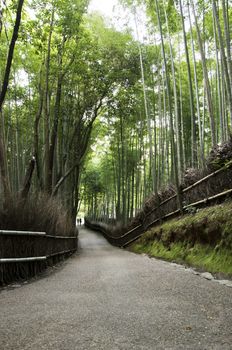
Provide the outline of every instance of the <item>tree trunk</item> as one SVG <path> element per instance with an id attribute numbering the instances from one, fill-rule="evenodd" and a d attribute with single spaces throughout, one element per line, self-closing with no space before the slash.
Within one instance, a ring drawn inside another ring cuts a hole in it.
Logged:
<path id="1" fill-rule="evenodd" d="M 224 44 L 221 28 L 219 20 L 218 13 L 215 0 L 212 0 L 213 12 L 217 28 L 218 34 L 219 43 L 221 56 L 223 69 L 226 86 L 227 95 L 229 107 L 230 116 L 231 126 L 232 124 L 232 95 L 231 86 L 228 68 L 227 60 L 225 55 Z"/>
<path id="2" fill-rule="evenodd" d="M 49 81 L 50 71 L 51 49 L 51 42 L 53 30 L 54 22 L 54 17 L 55 11 L 53 6 L 50 22 L 50 25 L 48 38 L 47 51 L 46 68 L 45 87 L 44 110 L 44 125 L 45 147 L 45 166 L 44 187 L 45 191 L 50 195 L 52 191 L 51 180 L 52 177 L 50 173 L 50 118 L 50 102 Z"/>
<path id="3" fill-rule="evenodd" d="M 169 28 L 168 20 L 166 10 L 165 11 L 165 17 L 168 36 L 169 45 L 171 62 L 172 81 L 173 83 L 174 100 L 175 114 L 176 138 L 177 158 L 178 164 L 177 169 L 178 173 L 178 177 L 180 180 L 183 170 L 183 159 L 182 155 L 183 151 L 182 148 L 181 129 L 181 125 L 179 112 L 178 105 L 177 88 L 175 72 L 174 61 L 172 44 L 170 35 Z M 163 3 L 164 5 L 164 0 Z M 165 9 L 165 4 L 164 7 Z"/>
<path id="4" fill-rule="evenodd" d="M 201 37 L 200 31 L 194 5 L 193 0 L 191 0 L 191 4 L 193 12 L 196 28 L 198 41 L 200 52 L 203 71 L 204 78 L 204 82 L 207 102 L 211 128 L 211 140 L 213 148 L 216 144 L 216 137 L 215 120 L 213 107 L 212 100 L 210 85 L 209 81 L 208 72 L 206 61 L 205 53 Z"/>
<path id="5" fill-rule="evenodd" d="M 9 48 L 7 60 L 4 75 L 3 82 L 0 94 L 0 114 L 2 117 L 2 110 L 8 88 L 11 69 L 15 46 L 18 36 L 19 29 L 21 21 L 21 16 L 24 0 L 19 0 L 17 7 L 16 18 L 12 36 Z M 1 125 L 0 144 L 0 158 L 1 178 L 4 194 L 4 202 L 6 203 L 10 199 L 11 193 L 10 185 L 8 176 L 6 155 L 5 151 L 4 136 L 3 124 Z"/>
<path id="6" fill-rule="evenodd" d="M 202 169 L 204 166 L 205 161 L 204 154 L 204 140 L 202 130 L 202 123 L 200 109 L 199 87 L 198 85 L 197 74 L 196 60 L 195 51 L 195 47 L 193 37 L 193 33 L 191 16 L 190 12 L 189 3 L 188 4 L 188 15 L 190 26 L 191 45 L 193 58 L 194 75 L 195 89 L 196 102 L 197 112 L 198 126 L 198 130 L 200 146 L 200 162 Z"/>
<path id="7" fill-rule="evenodd" d="M 231 43 L 230 36 L 229 19 L 227 11 L 228 9 L 228 3 L 226 7 L 225 0 L 222 0 L 223 19 L 224 21 L 224 30 L 226 41 L 227 59 L 228 69 L 229 73 L 231 92 L 232 90 L 232 65 L 231 50 L 231 46 L 230 41 Z"/>
<path id="8" fill-rule="evenodd" d="M 158 23 L 160 32 L 161 41 L 162 53 L 164 62 L 165 70 L 165 76 L 167 89 L 167 93 L 169 109 L 170 119 L 169 117 L 170 127 L 170 137 L 171 141 L 172 157 L 172 161 L 174 173 L 174 177 L 177 195 L 177 198 L 178 206 L 181 212 L 183 207 L 182 202 L 179 184 L 178 169 L 177 164 L 178 164 L 174 134 L 173 122 L 172 107 L 171 93 L 170 84 L 166 59 L 165 48 L 163 38 L 162 26 L 161 25 L 159 9 L 158 4 L 158 0 L 155 0 L 155 2 L 157 14 Z"/>
<path id="9" fill-rule="evenodd" d="M 152 161 L 153 155 L 152 146 L 152 134 L 150 116 L 148 102 L 146 90 L 145 76 L 144 71 L 144 66 L 142 52 L 141 45 L 139 39 L 138 23 L 137 22 L 136 13 L 134 13 L 135 24 L 138 43 L 140 62 L 141 74 L 143 91 L 144 107 L 147 125 L 147 129 L 149 140 L 149 180 L 153 180 L 154 174 L 152 171 Z"/>
<path id="10" fill-rule="evenodd" d="M 23 185 L 22 189 L 20 193 L 21 198 L 25 200 L 27 197 L 30 189 L 32 177 L 35 166 L 35 162 L 36 162 L 34 157 L 33 157 L 29 164 L 28 169 L 27 169 Z"/>
<path id="11" fill-rule="evenodd" d="M 182 27 L 184 42 L 185 52 L 187 67 L 188 76 L 189 90 L 190 107 L 191 119 L 191 144 L 192 156 L 191 163 L 194 168 L 197 164 L 197 152 L 196 131 L 195 115 L 194 104 L 194 97 L 192 79 L 190 63 L 188 45 L 187 46 L 187 41 L 183 11 L 182 4 L 182 0 L 179 0 L 180 11 L 181 13 Z"/>
<path id="12" fill-rule="evenodd" d="M 41 86 L 41 75 L 42 73 L 40 72 L 39 92 L 39 104 L 38 111 L 35 118 L 34 125 L 34 155 L 36 163 L 36 165 L 37 177 L 40 190 L 44 189 L 43 188 L 42 176 L 41 171 L 41 165 L 39 149 L 39 123 L 41 119 L 43 107 L 43 102 L 44 102 L 42 89 Z"/>

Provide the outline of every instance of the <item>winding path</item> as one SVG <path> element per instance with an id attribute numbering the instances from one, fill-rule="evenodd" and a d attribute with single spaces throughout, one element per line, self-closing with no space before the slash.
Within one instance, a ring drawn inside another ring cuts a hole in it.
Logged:
<path id="1" fill-rule="evenodd" d="M 199 350 L 232 350 L 232 288 L 205 279 L 175 265 L 132 253 L 112 247 L 101 236 L 88 230 L 82 229 L 80 236 L 80 248 L 79 253 L 71 258 L 53 273 L 17 288 L 7 289 L 2 290 L 0 294 L 0 350 L 44 350 L 129 350 L 133 349 L 140 350 L 162 349 L 169 350 Z"/>

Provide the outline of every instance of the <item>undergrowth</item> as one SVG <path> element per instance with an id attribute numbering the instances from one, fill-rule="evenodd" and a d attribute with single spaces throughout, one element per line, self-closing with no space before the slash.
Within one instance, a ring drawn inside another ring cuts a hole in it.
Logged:
<path id="1" fill-rule="evenodd" d="M 187 215 L 180 219 L 167 222 L 160 226 L 152 228 L 143 235 L 130 249 L 139 253 L 146 253 L 152 256 L 180 263 L 185 263 L 191 266 L 206 270 L 213 273 L 223 273 L 232 276 L 232 202 L 228 202 L 223 204 L 201 210 L 194 214 Z"/>

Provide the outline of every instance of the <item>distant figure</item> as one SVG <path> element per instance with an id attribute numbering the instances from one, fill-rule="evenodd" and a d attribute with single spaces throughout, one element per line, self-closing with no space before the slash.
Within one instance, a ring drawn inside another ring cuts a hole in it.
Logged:
<path id="1" fill-rule="evenodd" d="M 80 218 L 79 222 L 80 220 L 80 227 L 82 224 L 82 219 Z"/>

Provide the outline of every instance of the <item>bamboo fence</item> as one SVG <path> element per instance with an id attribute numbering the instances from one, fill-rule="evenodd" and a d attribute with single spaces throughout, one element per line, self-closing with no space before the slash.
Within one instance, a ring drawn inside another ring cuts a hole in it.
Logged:
<path id="1" fill-rule="evenodd" d="M 232 160 L 223 167 L 215 171 L 182 190 L 181 192 L 182 202 L 182 208 L 178 208 L 177 194 L 175 194 L 161 202 L 161 203 L 145 214 L 140 225 L 138 225 L 120 236 L 116 237 L 109 234 L 109 226 L 100 222 L 94 222 L 87 218 L 85 220 L 85 225 L 93 229 L 101 231 L 111 244 L 121 247 L 124 247 L 130 244 L 136 240 L 149 228 L 166 220 L 181 214 L 183 212 L 191 211 L 203 206 L 208 206 L 214 203 L 220 202 L 232 196 Z"/>
<path id="2" fill-rule="evenodd" d="M 35 275 L 43 270 L 48 266 L 52 265 L 61 260 L 67 255 L 71 254 L 77 250 L 77 237 L 54 236 L 48 235 L 44 232 L 11 231 L 0 230 L 0 285 L 3 285 L 17 279 L 24 279 Z"/>

